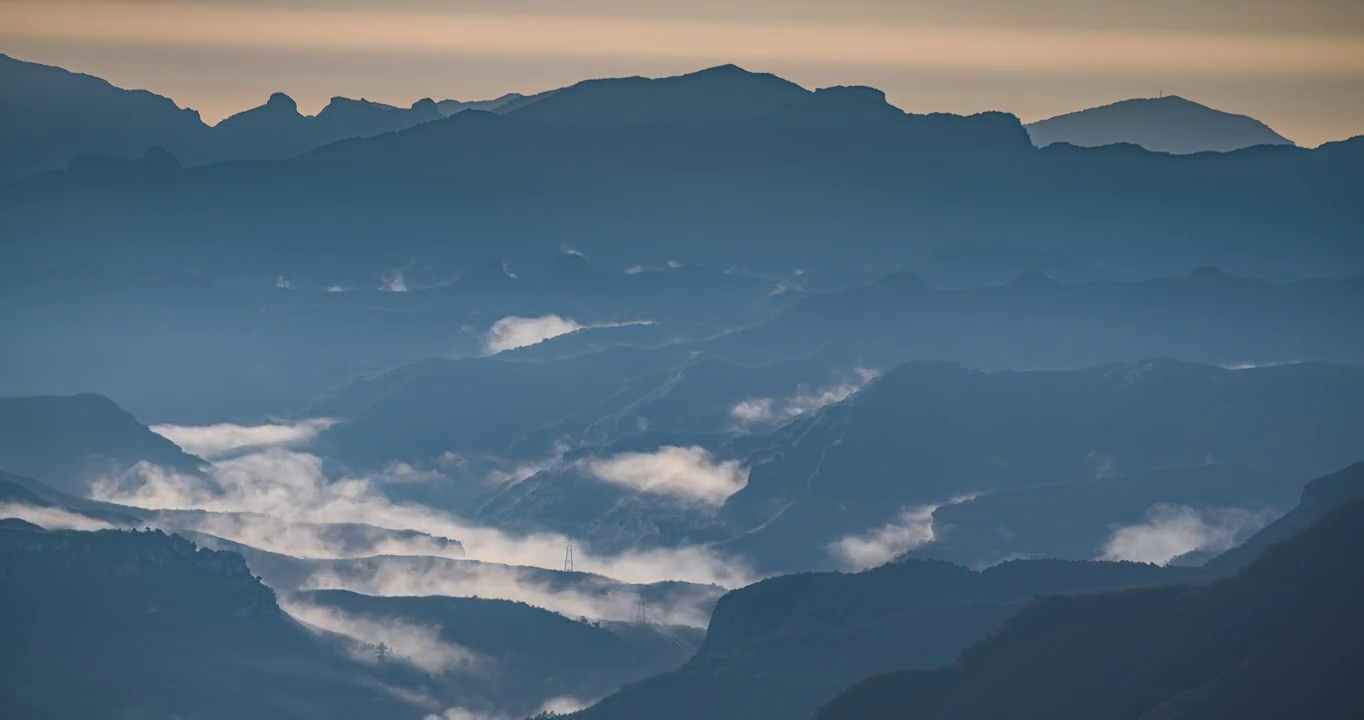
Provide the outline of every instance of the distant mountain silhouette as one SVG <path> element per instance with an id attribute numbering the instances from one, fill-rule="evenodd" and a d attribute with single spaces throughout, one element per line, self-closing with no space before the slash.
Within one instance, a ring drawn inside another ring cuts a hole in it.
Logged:
<path id="1" fill-rule="evenodd" d="M 137 157 L 153 146 L 165 147 L 179 156 L 207 141 L 208 129 L 195 111 L 178 107 L 171 99 L 142 90 L 124 90 L 93 76 L 69 72 L 64 69 L 26 62 L 0 54 L 0 185 L 46 170 L 60 169 L 78 155 L 95 154 Z"/>
<path id="2" fill-rule="evenodd" d="M 296 102 L 286 94 L 277 92 L 271 95 L 266 104 L 233 115 L 220 122 L 212 129 L 217 141 L 235 149 L 245 158 L 287 157 L 301 153 L 316 145 L 315 139 L 318 135 L 313 119 L 303 115 L 298 111 Z"/>
<path id="3" fill-rule="evenodd" d="M 1292 145 L 1291 141 L 1275 132 L 1262 122 L 1246 116 L 1222 112 L 1174 95 L 1157 98 L 1133 99 L 1067 114 L 1029 124 L 1027 128 L 1033 140 L 1039 147 L 1059 143 L 1088 147 L 1128 143 L 1156 152 L 1187 154 L 1207 151 L 1226 152 L 1259 145 Z"/>
<path id="4" fill-rule="evenodd" d="M 91 394 L 67 396 L 0 397 L 0 469 L 35 478 L 60 490 L 76 495 L 84 495 L 92 480 L 123 472 L 140 461 L 186 472 L 196 472 L 202 463 L 199 459 L 185 453 L 172 442 L 154 433 L 108 398 Z"/>
<path id="5" fill-rule="evenodd" d="M 637 77 L 587 80 L 557 91 L 545 98 L 511 111 L 512 117 L 550 124 L 600 126 L 685 123 L 721 123 L 752 119 L 777 110 L 790 101 L 810 93 L 806 89 L 771 74 L 749 72 L 733 65 L 725 65 L 679 76 L 656 79 Z"/>
<path id="6" fill-rule="evenodd" d="M 418 101 L 409 108 L 401 108 L 369 101 L 335 97 L 315 116 L 306 116 L 299 113 L 295 102 L 284 93 L 274 93 L 266 104 L 230 117 L 212 128 L 211 147 L 206 150 L 216 159 L 259 159 L 292 157 L 311 149 L 346 139 L 372 136 L 405 129 L 445 117 L 435 103 L 428 99 Z"/>
<path id="7" fill-rule="evenodd" d="M 1307 528 L 1269 548 L 1234 576 L 1202 586 L 1172 586 L 1099 594 L 1042 598 L 1005 622 L 997 632 L 963 652 L 954 665 L 942 669 L 887 673 L 856 683 L 817 712 L 816 720 L 873 720 L 899 718 L 968 720 L 1006 717 L 1069 720 L 1168 718 L 1247 720 L 1292 717 L 1354 719 L 1364 713 L 1364 695 L 1352 673 L 1364 660 L 1364 621 L 1356 607 L 1364 585 L 1364 501 L 1354 500 L 1336 508 Z"/>
<path id="8" fill-rule="evenodd" d="M 370 274 L 411 264 L 462 267 L 494 254 L 520 267 L 570 244 L 609 268 L 676 260 L 694 264 L 762 268 L 903 267 L 952 241 L 989 241 L 1058 255 L 1095 276 L 1125 278 L 1173 273 L 1212 263 L 1234 272 L 1294 277 L 1340 272 L 1364 263 L 1354 230 L 1362 223 L 1352 182 L 1364 140 L 1316 148 L 1258 147 L 1230 153 L 1172 157 L 1129 146 L 1035 148 L 1018 119 L 998 112 L 969 116 L 905 114 L 868 88 L 829 88 L 812 93 L 771 76 L 723 68 L 674 78 L 589 81 L 504 113 L 462 112 L 397 132 L 325 145 L 289 161 L 206 165 L 163 143 L 188 168 L 169 180 L 112 172 L 100 176 L 53 173 L 0 191 L 0 234 L 20 239 L 0 250 L 0 261 L 36 266 L 82 259 L 122 264 L 151 257 L 158 267 L 212 267 L 216 272 L 269 277 L 327 265 Z"/>
<path id="9" fill-rule="evenodd" d="M 419 100 L 406 109 L 369 101 L 335 97 L 314 118 L 317 125 L 324 130 L 316 145 L 320 146 L 340 139 L 371 136 L 406 129 L 422 123 L 443 118 L 434 102 L 429 99 Z"/>
<path id="10" fill-rule="evenodd" d="M 462 101 L 450 99 L 442 100 L 436 103 L 438 109 L 442 115 L 447 116 L 466 110 L 477 110 L 489 112 L 498 112 L 508 105 L 515 105 L 528 97 L 519 93 L 509 93 L 490 100 L 474 101 Z"/>
<path id="11" fill-rule="evenodd" d="M 120 89 L 101 79 L 0 55 L 0 185 L 44 171 L 59 169 L 78 157 L 94 154 L 134 159 L 154 147 L 163 148 L 188 166 L 223 160 L 286 158 L 340 140 L 392 132 L 444 117 L 436 102 L 420 100 L 408 109 L 360 100 L 335 97 L 317 116 L 301 116 L 294 101 L 283 93 L 274 93 L 264 105 L 238 113 L 211 127 L 203 122 L 196 111 L 178 108 L 172 100 L 146 91 Z"/>

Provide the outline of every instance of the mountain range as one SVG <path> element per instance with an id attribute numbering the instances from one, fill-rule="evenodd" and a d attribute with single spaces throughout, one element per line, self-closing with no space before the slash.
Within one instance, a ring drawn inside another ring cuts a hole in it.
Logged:
<path id="1" fill-rule="evenodd" d="M 1364 137 L 1299 148 L 1261 123 L 1172 96 L 1123 102 L 1026 125 L 1007 112 L 907 114 L 870 86 L 809 87 L 728 64 L 674 77 L 597 78 L 534 94 L 394 105 L 339 97 L 311 116 L 283 92 L 211 126 L 172 99 L 0 54 L 0 568 L 0 717 L 418 718 L 450 720 L 698 718 L 1356 718 L 1364 704 L 1350 677 L 1364 646 L 1356 604 L 1364 539 L 1364 245 Z"/>
<path id="2" fill-rule="evenodd" d="M 471 110 L 381 135 L 334 142 L 289 160 L 194 165 L 199 159 L 172 145 L 142 160 L 84 161 L 0 191 L 1 231 L 16 239 L 2 254 L 6 262 L 29 268 L 78 259 L 121 267 L 195 269 L 268 278 L 322 271 L 375 274 L 412 264 L 452 268 L 498 254 L 515 265 L 569 245 L 615 267 L 685 263 L 783 270 L 832 265 L 900 267 L 958 243 L 996 245 L 1064 257 L 1096 277 L 1139 277 L 1216 265 L 1233 272 L 1295 277 L 1338 273 L 1364 264 L 1351 233 L 1358 224 L 1352 171 L 1361 143 L 1346 141 L 1316 148 L 1256 147 L 1235 152 L 1174 157 L 1126 145 L 1084 149 L 1062 143 L 1038 150 L 1017 118 L 999 112 L 963 116 L 904 114 L 873 88 L 838 87 L 809 91 L 777 78 L 729 66 L 675 78 L 587 81 L 498 114 Z M 382 119 L 395 111 L 350 102 L 345 108 Z M 690 100 L 701 95 L 737 100 L 698 105 Z M 637 108 L 667 108 L 668 123 Z M 281 97 L 272 112 L 290 113 Z"/>
<path id="3" fill-rule="evenodd" d="M 407 109 L 370 101 L 335 97 L 314 117 L 299 113 L 296 102 L 284 93 L 273 93 L 265 104 L 237 113 L 212 126 L 204 123 L 196 111 L 180 108 L 173 100 L 144 90 L 125 90 L 98 78 L 0 55 L 0 77 L 5 141 L 0 144 L 0 185 L 45 171 L 60 169 L 81 155 L 139 156 L 152 147 L 164 148 L 189 165 L 219 161 L 286 158 L 347 138 L 366 137 L 401 130 L 469 109 L 494 111 L 523 98 L 514 94 L 488 101 L 420 100 Z"/>

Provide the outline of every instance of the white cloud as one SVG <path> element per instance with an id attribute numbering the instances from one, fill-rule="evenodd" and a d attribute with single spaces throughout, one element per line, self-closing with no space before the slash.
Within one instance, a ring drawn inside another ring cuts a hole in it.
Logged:
<path id="1" fill-rule="evenodd" d="M 826 549 L 845 569 L 862 570 L 881 565 L 909 551 L 934 541 L 935 537 L 933 514 L 941 507 L 969 501 L 973 496 L 964 496 L 939 504 L 918 506 L 903 510 L 895 520 L 863 534 L 846 536 L 829 544 Z"/>
<path id="2" fill-rule="evenodd" d="M 282 275 L 275 278 L 275 287 L 279 289 L 284 289 L 291 290 L 295 288 L 288 277 Z"/>
<path id="3" fill-rule="evenodd" d="M 290 422 L 275 422 L 254 426 L 247 426 L 225 423 L 203 426 L 186 426 L 166 424 L 151 426 L 151 430 L 173 442 L 187 452 L 210 460 L 241 450 L 270 447 L 296 446 L 309 442 L 319 433 L 334 424 L 334 420 L 323 417 Z"/>
<path id="4" fill-rule="evenodd" d="M 856 379 L 843 381 L 818 391 L 800 391 L 789 397 L 783 398 L 760 397 L 742 400 L 730 409 L 730 413 L 738 429 L 747 429 L 757 426 L 783 423 L 831 404 L 845 400 L 879 375 L 877 371 L 865 368 L 855 368 Z"/>
<path id="5" fill-rule="evenodd" d="M 585 701 L 569 696 L 562 696 L 549 699 L 543 703 L 537 711 L 537 714 L 546 712 L 560 714 L 566 714 L 573 713 L 586 708 L 592 703 L 589 701 Z"/>
<path id="6" fill-rule="evenodd" d="M 93 486 L 92 495 L 101 500 L 155 510 L 202 510 L 224 513 L 252 513 L 297 523 L 357 523 L 396 530 L 414 530 L 434 536 L 459 540 L 467 557 L 488 562 L 553 569 L 563 567 L 564 537 L 549 532 L 515 536 L 496 529 L 471 524 L 451 514 L 425 506 L 393 502 L 383 493 L 382 484 L 367 478 L 341 477 L 332 480 L 324 473 L 320 457 L 306 453 L 274 448 L 217 462 L 205 477 L 192 476 L 144 463 L 119 476 L 102 479 Z M 579 568 L 627 582 L 644 583 L 674 580 L 734 587 L 749 583 L 753 576 L 745 565 L 704 548 L 686 547 L 632 551 L 611 555 L 595 555 L 582 547 L 577 558 Z"/>
<path id="7" fill-rule="evenodd" d="M 493 324 L 487 334 L 483 348 L 488 355 L 504 351 L 536 344 L 548 339 L 580 330 L 586 327 L 572 319 L 553 314 L 532 318 L 513 316 L 504 317 Z"/>
<path id="8" fill-rule="evenodd" d="M 1271 511 L 1253 511 L 1241 508 L 1219 508 L 1206 510 L 1162 503 L 1148 509 L 1145 523 L 1116 528 L 1102 550 L 1100 559 L 1165 564 L 1177 557 L 1193 551 L 1218 552 L 1228 550 L 1265 525 L 1275 514 Z"/>
<path id="9" fill-rule="evenodd" d="M 554 314 L 548 314 L 536 317 L 507 316 L 494 323 L 484 338 L 484 354 L 494 354 L 504 351 L 537 344 L 549 339 L 588 328 L 604 328 L 654 324 L 648 320 L 583 324 L 573 319 Z"/>
<path id="10" fill-rule="evenodd" d="M 104 521 L 55 507 L 44 507 L 18 503 L 0 503 L 0 518 L 17 518 L 49 530 L 75 530 L 88 531 L 110 529 L 117 527 Z"/>
<path id="11" fill-rule="evenodd" d="M 754 398 L 741 401 L 731 409 L 731 415 L 740 427 L 745 427 L 773 422 L 777 418 L 782 415 L 774 407 L 775 400 L 771 398 Z"/>
<path id="12" fill-rule="evenodd" d="M 594 477 L 602 481 L 646 493 L 666 495 L 687 501 L 717 506 L 747 484 L 748 470 L 738 461 L 715 461 L 706 449 L 699 447 L 664 446 L 652 452 L 626 452 L 602 459 L 582 460 L 582 466 Z"/>
<path id="13" fill-rule="evenodd" d="M 390 463 L 372 477 L 375 481 L 385 484 L 401 484 L 422 483 L 446 478 L 441 472 L 429 469 L 418 468 L 408 463 L 395 461 Z"/>
<path id="14" fill-rule="evenodd" d="M 438 715 L 433 714 L 425 716 L 424 720 L 519 720 L 520 716 L 512 717 L 502 714 L 475 710 L 459 707 L 454 707 L 446 710 Z M 579 700 L 572 697 L 565 696 L 549 699 L 536 710 L 535 714 L 550 712 L 563 715 L 569 714 L 585 708 L 592 703 Z"/>
<path id="15" fill-rule="evenodd" d="M 1300 364 L 1304 361 L 1298 360 L 1290 360 L 1286 361 L 1258 362 L 1240 362 L 1225 364 L 1221 366 L 1225 369 L 1236 371 L 1276 367 L 1290 365 Z"/>
<path id="16" fill-rule="evenodd" d="M 395 269 L 384 272 L 381 278 L 380 290 L 388 292 L 405 292 L 409 289 L 404 278 L 404 273 L 403 269 Z"/>
<path id="17" fill-rule="evenodd" d="M 354 640 L 347 649 L 355 660 L 372 664 L 380 662 L 378 646 L 382 644 L 388 651 L 387 659 L 403 662 L 434 676 L 451 672 L 477 669 L 483 660 L 474 653 L 457 645 L 440 640 L 440 629 L 436 627 L 422 627 L 395 618 L 377 619 L 345 613 L 337 609 L 307 603 L 281 596 L 279 602 L 280 608 L 296 619 L 310 626 Z"/>

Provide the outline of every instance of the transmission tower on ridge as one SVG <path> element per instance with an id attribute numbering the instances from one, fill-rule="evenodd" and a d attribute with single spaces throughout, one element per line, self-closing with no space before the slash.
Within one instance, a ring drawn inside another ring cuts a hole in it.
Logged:
<path id="1" fill-rule="evenodd" d="M 641 624 L 647 623 L 646 606 L 644 597 L 642 594 L 637 596 L 637 605 L 635 621 Z"/>
<path id="2" fill-rule="evenodd" d="M 566 541 L 563 570 L 566 572 L 574 572 L 574 542 L 572 538 L 565 536 Z"/>

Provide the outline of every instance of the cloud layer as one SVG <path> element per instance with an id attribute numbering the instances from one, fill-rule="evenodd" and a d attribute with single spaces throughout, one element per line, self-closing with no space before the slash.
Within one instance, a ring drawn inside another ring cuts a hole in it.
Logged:
<path id="1" fill-rule="evenodd" d="M 450 596 L 512 599 L 569 617 L 624 622 L 635 621 L 642 588 L 609 582 L 592 576 L 576 576 L 570 579 L 527 568 L 473 562 L 414 557 L 410 558 L 375 558 L 366 562 L 333 566 L 316 571 L 303 582 L 301 590 L 345 590 L 368 595 L 396 597 Z M 709 622 L 709 612 L 721 591 L 717 588 L 698 589 L 693 593 L 678 592 L 647 605 L 650 622 L 704 628 Z"/>
<path id="2" fill-rule="evenodd" d="M 370 478 L 327 477 L 320 457 L 307 453 L 274 448 L 218 461 L 206 477 L 190 476 L 144 463 L 119 476 L 100 480 L 91 491 L 97 499 L 154 510 L 203 510 L 212 512 L 262 515 L 290 523 L 355 523 L 394 530 L 413 530 L 435 537 L 460 541 L 468 557 L 488 562 L 553 569 L 562 567 L 565 538 L 553 533 L 512 534 L 467 522 L 451 514 L 430 507 L 393 502 L 383 493 L 383 484 Z M 753 579 L 747 566 L 703 548 L 685 547 L 631 551 L 612 555 L 596 555 L 582 547 L 578 556 L 578 568 L 627 582 L 646 583 L 673 580 L 737 587 Z"/>
<path id="3" fill-rule="evenodd" d="M 110 529 L 116 527 L 107 522 L 58 508 L 37 506 L 20 503 L 2 503 L 0 507 L 0 518 L 17 518 L 49 530 L 77 530 L 88 531 Z"/>
<path id="4" fill-rule="evenodd" d="M 185 426 L 166 424 L 151 426 L 151 430 L 173 442 L 187 452 L 206 459 L 214 459 L 239 451 L 270 447 L 293 447 L 305 444 L 336 421 L 326 418 L 315 418 L 289 422 L 275 422 L 254 426 L 248 426 L 226 423 L 203 426 Z"/>

